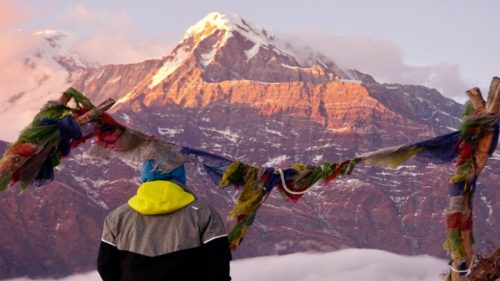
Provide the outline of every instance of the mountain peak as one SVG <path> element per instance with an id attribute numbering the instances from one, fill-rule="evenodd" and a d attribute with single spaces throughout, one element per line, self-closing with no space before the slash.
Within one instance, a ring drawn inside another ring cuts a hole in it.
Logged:
<path id="1" fill-rule="evenodd" d="M 272 41 L 276 39 L 276 36 L 263 28 L 257 25 L 250 23 L 236 14 L 225 14 L 218 12 L 211 12 L 201 20 L 189 28 L 186 33 L 184 38 L 192 37 L 193 36 L 201 40 L 207 37 L 217 30 L 231 33 L 236 31 L 248 39 L 256 43 L 261 43 L 264 41 Z"/>
<path id="2" fill-rule="evenodd" d="M 269 83 L 290 81 L 303 81 L 318 83 L 341 79 L 354 80 L 350 72 L 340 68 L 333 61 L 312 49 L 302 50 L 296 48 L 290 43 L 280 38 L 264 28 L 250 22 L 235 14 L 224 14 L 217 12 L 212 12 L 187 30 L 184 37 L 168 56 L 162 58 L 162 65 L 154 71 L 148 79 L 147 86 L 149 90 L 186 75 L 192 79 L 195 72 L 204 82 L 217 82 L 227 80 L 250 80 Z"/>
<path id="3" fill-rule="evenodd" d="M 199 21 L 193 25 L 187 30 L 186 35 L 191 35 L 203 32 L 208 28 L 212 28 L 224 30 L 231 30 L 234 26 L 233 22 L 238 20 L 239 17 L 235 15 L 230 15 L 230 16 L 217 12 L 212 12 Z"/>

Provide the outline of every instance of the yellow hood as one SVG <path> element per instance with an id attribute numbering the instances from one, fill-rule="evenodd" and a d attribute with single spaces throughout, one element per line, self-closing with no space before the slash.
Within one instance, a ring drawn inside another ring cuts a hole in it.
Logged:
<path id="1" fill-rule="evenodd" d="M 143 183 L 139 188 L 136 195 L 129 199 L 128 204 L 134 210 L 144 215 L 154 215 L 171 213 L 184 207 L 194 201 L 194 196 L 184 190 L 181 186 L 169 181 L 156 180 Z"/>

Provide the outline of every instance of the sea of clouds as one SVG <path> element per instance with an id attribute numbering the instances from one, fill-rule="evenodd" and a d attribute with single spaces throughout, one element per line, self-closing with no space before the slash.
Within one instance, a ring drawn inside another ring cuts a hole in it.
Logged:
<path id="1" fill-rule="evenodd" d="M 427 281 L 442 280 L 442 276 L 447 269 L 447 262 L 443 260 L 427 255 L 413 256 L 403 256 L 379 250 L 367 249 L 348 249 L 327 253 L 298 253 L 280 256 L 270 256 L 236 260 L 231 263 L 231 276 L 234 281 L 324 281 L 339 280 L 343 281 L 356 280 L 387 281 Z M 35 279 L 39 281 L 94 281 L 101 280 L 96 271 L 88 273 L 75 275 L 60 279 Z M 5 281 L 32 281 L 28 278 L 16 278 Z"/>

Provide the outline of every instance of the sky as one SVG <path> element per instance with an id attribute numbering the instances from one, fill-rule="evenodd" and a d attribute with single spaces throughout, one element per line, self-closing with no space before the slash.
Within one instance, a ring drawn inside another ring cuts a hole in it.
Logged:
<path id="1" fill-rule="evenodd" d="M 335 59 L 340 64 L 358 69 L 373 75 L 381 82 L 393 82 L 425 84 L 442 90 L 446 95 L 462 102 L 467 87 L 478 86 L 484 89 L 488 87 L 492 76 L 500 74 L 500 37 L 496 35 L 496 11 L 500 10 L 500 1 L 432 0 L 406 1 L 394 0 L 311 1 L 295 0 L 265 0 L 242 1 L 228 0 L 196 1 L 146 0 L 142 1 L 124 0 L 89 0 L 85 1 L 67 0 L 25 0 L 21 1 L 1 0 L 14 6 L 13 11 L 17 16 L 11 19 L 12 27 L 24 33 L 49 28 L 78 34 L 82 39 L 82 50 L 92 57 L 104 63 L 127 63 L 166 55 L 173 45 L 181 39 L 185 30 L 210 12 L 236 13 L 250 21 L 299 42 L 306 42 Z"/>
<path id="2" fill-rule="evenodd" d="M 383 281 L 434 281 L 443 280 L 442 274 L 447 271 L 447 262 L 427 255 L 417 256 L 402 256 L 379 250 L 365 249 L 346 249 L 340 251 L 325 253 L 299 253 L 281 256 L 273 256 L 253 258 L 233 261 L 231 265 L 231 276 L 233 281 L 303 281 L 360 280 Z M 57 280 L 62 281 L 96 281 L 101 280 L 96 271 L 88 273 L 70 276 Z M 17 278 L 5 281 L 32 281 L 27 278 Z M 54 281 L 54 279 L 35 279 L 39 281 Z"/>

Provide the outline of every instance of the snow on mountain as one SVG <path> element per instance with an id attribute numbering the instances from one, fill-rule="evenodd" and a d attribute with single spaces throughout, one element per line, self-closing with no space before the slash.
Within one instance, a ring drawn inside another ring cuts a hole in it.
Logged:
<path id="1" fill-rule="evenodd" d="M 235 31 L 258 46 L 269 47 L 273 42 L 277 41 L 278 36 L 269 31 L 264 28 L 249 22 L 246 20 L 235 14 L 225 14 L 214 12 L 209 14 L 197 23 L 187 29 L 183 40 L 188 40 L 193 36 L 199 42 L 213 34 L 214 32 L 221 31 L 225 32 L 220 43 L 218 41 L 218 47 L 222 47 L 226 41 L 232 36 Z"/>
<path id="2" fill-rule="evenodd" d="M 184 49 L 180 49 L 178 52 L 174 53 L 175 55 L 167 57 L 167 58 L 164 63 L 161 67 L 152 78 L 151 85 L 150 83 L 149 88 L 153 88 L 175 71 L 184 61 L 188 56 L 190 54 Z"/>
<path id="3" fill-rule="evenodd" d="M 237 15 L 233 14 L 223 14 L 216 12 L 214 12 L 209 14 L 203 19 L 188 29 L 184 36 L 184 40 L 194 37 L 199 41 L 204 39 L 218 31 L 224 31 L 224 35 L 215 47 L 221 48 L 227 41 L 236 32 L 241 35 L 254 44 L 252 48 L 245 50 L 248 60 L 252 59 L 258 52 L 259 48 L 274 48 L 272 44 L 277 41 L 278 37 L 267 30 L 257 25 L 250 23 Z M 283 53 L 287 53 L 282 50 L 277 50 Z"/>
<path id="4" fill-rule="evenodd" d="M 353 79 L 351 74 L 337 66 L 330 60 L 318 53 L 312 51 L 304 52 L 299 52 L 293 49 L 292 45 L 282 40 L 275 34 L 236 15 L 227 15 L 219 13 L 210 13 L 203 19 L 188 29 L 183 38 L 170 55 L 164 58 L 163 64 L 150 79 L 149 88 L 154 88 L 171 75 L 183 65 L 189 65 L 191 58 L 195 57 L 195 63 L 191 63 L 191 67 L 199 67 L 204 80 L 212 82 L 235 79 L 247 79 L 265 82 L 274 82 L 271 77 L 248 72 L 257 65 L 261 65 L 264 71 L 268 68 L 273 73 L 282 72 L 286 73 L 291 72 L 289 79 L 299 73 L 311 76 L 324 81 L 335 79 Z M 223 62 L 221 58 L 230 55 L 237 60 Z M 222 71 L 221 66 L 226 67 L 233 66 L 221 76 L 217 72 Z M 235 54 L 240 52 L 243 56 Z"/>
<path id="5" fill-rule="evenodd" d="M 211 13 L 187 30 L 184 36 L 168 55 L 159 60 L 150 60 L 150 68 L 143 68 L 138 71 L 130 71 L 130 66 L 107 66 L 100 69 L 87 71 L 73 84 L 78 88 L 88 88 L 93 89 L 90 94 L 92 98 L 112 97 L 118 100 L 115 110 L 141 99 L 147 104 L 157 99 L 162 99 L 166 96 L 162 92 L 169 89 L 182 87 L 188 76 L 190 81 L 199 80 L 206 83 L 215 83 L 225 81 L 251 81 L 261 84 L 269 84 L 285 82 L 300 82 L 323 83 L 330 81 L 336 81 L 348 83 L 375 82 L 371 76 L 354 71 L 342 69 L 329 59 L 310 48 L 306 50 L 296 50 L 294 46 L 273 33 L 236 15 L 226 15 L 219 13 Z M 94 83 L 94 81 L 108 84 L 118 79 L 121 85 L 103 87 Z M 108 77 L 101 77 L 104 69 L 106 73 L 114 73 Z M 184 100 L 188 97 L 182 96 L 174 100 Z M 148 97 L 144 97 L 146 92 L 153 92 Z M 112 92 L 116 96 L 109 96 Z M 127 92 L 122 92 L 125 87 Z M 132 78 L 131 73 L 136 74 Z"/>
<path id="6" fill-rule="evenodd" d="M 41 63 L 48 63 L 55 69 L 64 69 L 69 72 L 81 69 L 100 66 L 97 62 L 91 62 L 86 60 L 79 54 L 74 51 L 76 39 L 74 36 L 66 32 L 58 31 L 48 29 L 40 31 L 34 33 L 34 35 L 43 38 L 46 42 L 46 44 L 41 46 L 35 55 L 30 58 Z M 43 57 L 45 61 L 40 60 Z"/>
<path id="7" fill-rule="evenodd" d="M 272 31 L 246 20 L 235 14 L 225 14 L 213 12 L 188 29 L 183 40 L 188 40 L 193 37 L 200 41 L 219 31 L 223 31 L 224 35 L 214 46 L 211 52 L 205 54 L 207 60 L 215 55 L 217 48 L 224 46 L 228 39 L 234 36 L 241 36 L 253 44 L 249 48 L 245 49 L 245 54 L 248 61 L 252 60 L 259 52 L 261 48 L 266 49 L 270 49 L 285 56 L 290 57 L 298 63 L 297 65 L 289 65 L 283 64 L 284 67 L 299 68 L 306 68 L 318 64 L 326 68 L 330 67 L 326 63 L 332 63 L 330 60 L 321 54 L 309 48 L 308 50 L 299 50 L 290 42 L 286 41 Z M 348 75 L 344 69 L 342 75 Z"/>
<path id="8" fill-rule="evenodd" d="M 51 99 L 57 99 L 63 90 L 71 84 L 79 71 L 89 68 L 98 66 L 96 63 L 88 62 L 77 53 L 72 50 L 76 39 L 70 34 L 63 32 L 52 30 L 44 30 L 32 34 L 33 42 L 38 42 L 33 48 L 33 53 L 26 56 L 19 62 L 23 69 L 23 76 L 18 79 L 24 82 L 21 84 L 11 83 L 9 92 L 0 94 L 1 103 L 0 108 L 0 114 L 1 122 L 7 126 L 2 135 L 2 139 L 12 141 L 18 133 L 29 121 L 38 110 L 43 106 L 45 102 Z"/>

